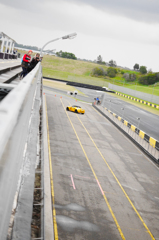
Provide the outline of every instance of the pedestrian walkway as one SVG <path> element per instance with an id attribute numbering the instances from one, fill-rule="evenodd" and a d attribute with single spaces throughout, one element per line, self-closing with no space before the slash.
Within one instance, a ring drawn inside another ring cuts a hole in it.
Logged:
<path id="1" fill-rule="evenodd" d="M 11 68 L 16 67 L 21 65 L 21 60 L 20 59 L 16 60 L 0 60 L 0 74 L 2 70 L 3 71 L 9 68 Z"/>
<path id="2" fill-rule="evenodd" d="M 1 60 L 0 63 L 0 82 L 1 84 L 5 83 L 9 83 L 14 79 L 18 77 L 21 71 L 21 62 L 18 58 L 18 60 Z"/>

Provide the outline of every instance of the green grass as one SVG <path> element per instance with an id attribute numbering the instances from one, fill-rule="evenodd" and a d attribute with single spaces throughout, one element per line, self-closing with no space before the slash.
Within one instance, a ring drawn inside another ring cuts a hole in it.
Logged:
<path id="1" fill-rule="evenodd" d="M 153 103 L 155 102 L 147 101 L 145 100 L 131 95 L 122 93 L 123 92 L 115 91 L 126 96 L 132 97 L 143 101 L 148 102 L 155 105 L 159 105 L 159 104 Z M 129 101 L 135 101 L 133 100 L 129 99 L 131 100 Z M 118 95 L 117 94 L 117 96 L 118 96 Z M 125 97 L 124 96 L 124 98 L 125 98 Z"/>
<path id="2" fill-rule="evenodd" d="M 87 97 L 84 93 L 78 90 L 73 86 L 66 85 L 66 83 L 56 81 L 52 81 L 51 79 L 51 81 L 44 78 L 43 79 L 43 86 L 47 86 L 55 89 L 59 89 L 61 90 L 73 92 L 76 91 L 78 92 L 78 95 L 82 95 L 86 97 Z"/>
<path id="3" fill-rule="evenodd" d="M 53 78 L 61 79 L 71 81 L 78 82 L 95 85 L 108 87 L 108 83 L 110 83 L 128 88 L 150 94 L 154 93 L 152 94 L 159 96 L 159 84 L 153 88 L 153 84 L 152 86 L 147 86 L 139 84 L 137 81 L 131 83 L 126 81 L 125 80 L 122 76 L 124 76 L 119 72 L 123 69 L 120 69 L 115 78 L 104 77 L 98 78 L 100 77 L 91 77 L 91 72 L 93 68 L 97 67 L 101 67 L 105 70 L 109 67 L 102 65 L 101 65 L 94 63 L 76 60 L 66 59 L 48 55 L 45 55 L 42 62 L 43 70 L 43 76 Z M 139 72 L 134 71 L 130 70 L 122 70 L 126 73 L 135 73 L 137 76 L 137 78 L 143 75 Z M 22 54 L 26 53 L 26 51 L 20 50 L 17 51 L 22 53 Z M 31 55 L 34 56 L 34 53 Z"/>
<path id="4" fill-rule="evenodd" d="M 141 73 L 136 71 L 130 70 L 123 70 L 125 74 L 126 73 L 133 74 L 134 72 L 137 76 L 141 75 Z"/>
<path id="5" fill-rule="evenodd" d="M 116 85 L 121 86 L 146 93 L 152 94 L 159 96 L 159 86 L 155 86 L 153 90 L 153 86 L 144 86 L 137 83 L 137 81 L 133 82 L 128 82 L 123 78 L 121 73 L 118 73 L 115 78 L 104 77 L 98 78 L 100 77 L 91 77 L 90 75 L 93 68 L 98 67 L 96 66 L 101 67 L 106 70 L 109 67 L 101 65 L 97 65 L 96 63 L 92 63 L 83 61 L 67 59 L 51 56 L 46 55 L 44 58 L 42 63 L 43 67 L 43 75 L 47 77 L 59 78 L 60 79 L 71 81 L 78 82 L 95 85 L 108 87 L 109 82 Z M 139 72 L 128 70 L 124 70 L 125 73 L 135 73 L 139 78 L 142 74 Z"/>
<path id="6" fill-rule="evenodd" d="M 47 56 L 49 55 L 45 56 L 42 63 L 43 69 L 43 76 L 53 78 L 57 78 L 70 81 L 78 82 L 95 85 L 99 86 L 103 86 L 107 87 L 110 80 L 109 78 L 105 78 L 91 77 L 90 74 L 93 68 L 99 66 L 95 63 L 88 62 L 76 60 L 66 59 L 53 56 Z M 101 67 L 103 67 L 106 71 L 107 67 L 102 65 L 101 65 Z"/>
<path id="7" fill-rule="evenodd" d="M 73 75 L 85 76 L 85 77 L 89 76 L 91 72 L 94 67 L 97 67 L 97 64 L 95 63 L 87 62 L 76 60 L 61 58 L 53 56 L 46 55 L 43 60 L 42 65 L 44 69 L 56 70 L 57 71 L 68 72 Z M 106 71 L 107 67 L 106 66 L 102 66 Z"/>
<path id="8" fill-rule="evenodd" d="M 146 93 L 151 94 L 158 96 L 159 96 L 159 86 L 154 86 L 156 87 L 150 86 L 144 86 L 140 84 L 136 83 L 138 84 L 123 84 L 122 86 L 130 89 Z"/>

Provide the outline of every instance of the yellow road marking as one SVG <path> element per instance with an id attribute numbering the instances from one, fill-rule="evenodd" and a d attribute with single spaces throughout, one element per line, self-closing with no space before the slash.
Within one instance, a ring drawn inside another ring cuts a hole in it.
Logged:
<path id="1" fill-rule="evenodd" d="M 121 236 L 122 239 L 125 240 L 124 234 L 123 233 L 114 214 L 105 194 L 101 186 L 94 170 L 90 162 L 86 153 L 80 140 L 77 133 L 71 120 L 67 112 L 61 99 L 60 100 L 63 106 L 65 112 L 68 118 L 73 129 L 76 136 L 81 147 L 86 158 L 91 169 L 96 180 L 99 184 L 99 185 L 103 192 L 103 196 L 105 201 L 112 216 L 119 232 Z"/>
<path id="2" fill-rule="evenodd" d="M 112 174 L 120 187 L 126 197 L 134 210 L 144 226 L 149 234 L 153 240 L 155 240 L 155 239 L 149 229 L 139 213 L 132 202 L 129 197 L 120 183 L 118 179 L 107 162 L 97 146 L 87 130 L 82 122 L 77 115 L 76 115 L 84 128 L 88 135 L 92 141 L 94 145 L 98 151 L 104 161 Z M 102 116 L 100 113 L 98 114 Z"/>
<path id="3" fill-rule="evenodd" d="M 58 240 L 58 233 L 57 226 L 56 217 L 55 202 L 54 188 L 53 181 L 53 176 L 52 165 L 51 156 L 50 141 L 49 132 L 48 119 L 47 108 L 46 99 L 46 95 L 45 97 L 45 101 L 46 111 L 46 115 L 47 129 L 48 143 L 49 159 L 50 167 L 50 171 L 51 187 L 52 200 L 53 204 L 53 216 L 54 232 L 54 236 L 55 238 L 53 239 Z"/>

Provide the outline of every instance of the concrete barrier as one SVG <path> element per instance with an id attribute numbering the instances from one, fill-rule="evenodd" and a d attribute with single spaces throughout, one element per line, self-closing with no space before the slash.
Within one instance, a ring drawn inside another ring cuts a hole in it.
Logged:
<path id="1" fill-rule="evenodd" d="M 40 62 L 0 103 L 0 169 L 1 167 L 0 176 L 1 181 L 0 188 L 0 195 L 4 197 L 0 198 L 0 239 L 3 240 L 7 239 L 8 231 L 10 228 L 10 233 L 14 233 L 14 228 L 16 232 L 16 239 L 29 239 L 31 230 L 33 199 L 33 195 L 35 171 L 39 154 L 39 122 L 40 118 L 41 90 L 41 65 Z M 23 237 L 21 234 L 29 234 L 29 237 Z M 15 239 L 13 236 L 12 239 Z"/>
<path id="2" fill-rule="evenodd" d="M 103 107 L 92 104 L 93 107 L 97 110 L 103 115 L 107 118 L 119 129 L 124 133 L 137 145 L 150 157 L 156 162 L 159 163 L 159 142 L 155 139 L 149 136 L 144 132 L 133 125 L 116 114 L 112 112 L 108 109 L 106 108 L 104 109 Z"/>

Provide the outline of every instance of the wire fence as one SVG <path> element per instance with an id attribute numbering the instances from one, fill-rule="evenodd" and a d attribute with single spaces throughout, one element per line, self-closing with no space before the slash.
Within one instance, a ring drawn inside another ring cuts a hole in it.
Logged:
<path id="1" fill-rule="evenodd" d="M 96 79 L 92 78 L 92 79 L 88 77 L 82 77 L 70 76 L 69 74 L 68 78 L 68 82 L 69 81 L 80 83 L 94 85 L 102 87 L 108 87 L 109 82 L 104 80 Z"/>
<path id="2" fill-rule="evenodd" d="M 113 90 L 124 93 L 125 94 L 130 95 L 143 100 L 157 104 L 159 104 L 159 96 L 154 95 L 154 93 L 152 90 L 152 94 L 145 93 L 137 90 L 137 89 L 135 90 L 128 88 L 120 86 L 119 86 L 112 84 L 110 84 L 110 82 L 108 87 Z"/>

